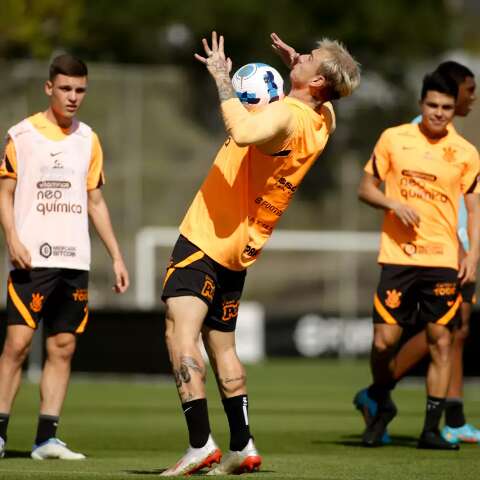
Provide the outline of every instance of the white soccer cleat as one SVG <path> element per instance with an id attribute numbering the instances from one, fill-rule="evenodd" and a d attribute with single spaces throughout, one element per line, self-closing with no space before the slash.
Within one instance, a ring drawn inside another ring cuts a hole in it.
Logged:
<path id="1" fill-rule="evenodd" d="M 5 440 L 1 437 L 0 438 L 0 458 L 3 458 L 5 455 L 5 450 L 6 444 Z"/>
<path id="2" fill-rule="evenodd" d="M 203 447 L 199 448 L 194 448 L 190 446 L 184 456 L 172 467 L 162 472 L 161 476 L 178 476 L 189 475 L 207 467 L 211 467 L 215 463 L 219 463 L 221 459 L 222 455 L 221 451 L 214 441 L 210 434 L 207 441 Z"/>
<path id="3" fill-rule="evenodd" d="M 31 454 L 31 458 L 35 460 L 61 459 L 62 460 L 82 460 L 86 458 L 83 454 L 76 452 L 71 451 L 64 442 L 56 438 L 51 438 L 43 443 L 39 445 L 34 445 Z"/>
<path id="4" fill-rule="evenodd" d="M 250 438 L 249 442 L 243 450 L 239 451 L 229 451 L 223 458 L 220 464 L 207 473 L 207 475 L 217 475 L 240 474 L 246 472 L 258 471 L 262 462 L 262 459 L 255 446 L 252 438 Z"/>

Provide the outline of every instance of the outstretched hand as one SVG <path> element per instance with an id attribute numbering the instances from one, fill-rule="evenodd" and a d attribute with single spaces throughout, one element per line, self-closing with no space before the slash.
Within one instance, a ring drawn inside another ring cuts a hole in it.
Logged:
<path id="1" fill-rule="evenodd" d="M 296 63 L 300 55 L 294 48 L 287 44 L 275 33 L 271 33 L 272 47 L 276 54 L 277 53 L 286 65 L 288 67 L 291 69 Z"/>
<path id="2" fill-rule="evenodd" d="M 225 56 L 224 47 L 224 38 L 222 34 L 217 39 L 217 33 L 213 30 L 211 37 L 211 48 L 209 45 L 207 39 L 203 38 L 202 41 L 206 57 L 200 55 L 195 52 L 194 56 L 197 60 L 205 64 L 209 72 L 215 79 L 219 76 L 229 74 L 232 67 L 232 63 L 231 59 Z"/>

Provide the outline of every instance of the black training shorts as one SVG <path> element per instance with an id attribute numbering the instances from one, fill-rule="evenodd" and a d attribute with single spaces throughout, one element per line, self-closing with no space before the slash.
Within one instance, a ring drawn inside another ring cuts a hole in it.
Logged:
<path id="1" fill-rule="evenodd" d="M 54 335 L 60 333 L 73 333 L 78 334 L 83 333 L 88 321 L 88 271 L 71 269 L 49 268 L 35 268 L 31 270 L 24 270 L 16 269 L 11 271 L 8 281 L 7 298 L 7 325 L 27 325 L 35 330 L 42 319 L 48 335 Z"/>
<path id="2" fill-rule="evenodd" d="M 232 271 L 217 263 L 187 239 L 180 235 L 174 247 L 165 278 L 162 297 L 163 302 L 170 297 L 191 296 L 198 297 L 206 303 L 209 308 L 204 324 L 213 329 L 227 332 L 231 332 L 235 330 L 238 314 L 239 303 L 245 281 L 246 271 Z"/>
<path id="3" fill-rule="evenodd" d="M 457 312 L 461 302 L 461 297 L 458 290 L 457 272 L 454 268 L 409 266 L 386 264 L 382 268 L 380 279 L 374 299 L 373 318 L 375 323 L 397 324 L 403 327 L 418 324 L 435 323 L 453 328 L 459 320 Z"/>

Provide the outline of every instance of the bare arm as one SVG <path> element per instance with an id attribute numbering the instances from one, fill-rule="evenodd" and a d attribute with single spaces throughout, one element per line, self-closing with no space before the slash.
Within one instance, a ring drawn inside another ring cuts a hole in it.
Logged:
<path id="1" fill-rule="evenodd" d="M 14 218 L 14 196 L 16 185 L 16 180 L 12 178 L 2 178 L 0 181 L 0 220 L 4 233 L 10 259 L 12 263 L 16 268 L 23 269 L 31 269 L 31 256 L 26 247 L 21 243 L 16 230 Z"/>
<path id="2" fill-rule="evenodd" d="M 464 196 L 466 209 L 467 209 L 467 228 L 470 246 L 469 250 L 460 260 L 458 277 L 460 278 L 462 284 L 475 281 L 480 252 L 480 203 L 479 194 L 473 193 L 469 193 Z"/>
<path id="3" fill-rule="evenodd" d="M 114 290 L 118 293 L 123 293 L 129 288 L 129 276 L 122 257 L 119 246 L 114 233 L 110 218 L 109 211 L 100 189 L 88 190 L 88 212 L 97 232 L 104 244 L 113 261 L 113 269 L 115 277 L 115 281 Z"/>
<path id="4" fill-rule="evenodd" d="M 266 153 L 273 153 L 267 144 L 271 143 L 272 150 L 286 139 L 295 129 L 294 118 L 288 107 L 281 102 L 276 102 L 268 106 L 262 111 L 255 114 L 247 111 L 238 99 L 232 86 L 230 77 L 231 63 L 230 59 L 225 57 L 223 36 L 217 37 L 217 33 L 212 31 L 211 48 L 205 38 L 201 40 L 207 57 L 195 54 L 195 58 L 206 65 L 207 69 L 215 81 L 219 95 L 225 126 L 235 143 L 240 146 L 257 145 L 264 145 Z"/>
<path id="5" fill-rule="evenodd" d="M 420 219 L 414 208 L 407 205 L 387 197 L 380 188 L 381 181 L 377 178 L 369 173 L 365 172 L 361 180 L 358 190 L 358 196 L 360 200 L 375 208 L 393 211 L 397 217 L 401 220 L 404 225 L 408 227 L 418 226 L 420 222 Z"/>

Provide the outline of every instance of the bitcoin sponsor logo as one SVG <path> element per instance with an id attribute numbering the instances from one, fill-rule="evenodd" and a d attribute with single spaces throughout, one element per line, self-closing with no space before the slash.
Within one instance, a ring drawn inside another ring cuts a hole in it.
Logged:
<path id="1" fill-rule="evenodd" d="M 457 286 L 456 287 L 456 283 L 450 282 L 446 282 L 444 283 L 437 283 L 435 286 L 433 291 L 436 296 L 451 296 L 455 295 Z"/>
<path id="2" fill-rule="evenodd" d="M 206 275 L 205 277 L 204 284 L 202 288 L 201 294 L 205 297 L 211 301 L 213 301 L 213 299 L 215 291 L 215 284 L 213 280 L 210 276 Z"/>
<path id="3" fill-rule="evenodd" d="M 51 213 L 65 213 L 82 214 L 83 210 L 80 204 L 63 201 L 63 194 L 62 190 L 71 188 L 70 182 L 62 181 L 45 181 L 37 183 L 38 190 L 37 193 L 37 203 L 36 210 L 43 215 Z"/>
<path id="4" fill-rule="evenodd" d="M 258 249 L 249 245 L 247 245 L 244 250 L 243 253 L 250 257 L 254 257 L 258 255 L 259 254 L 261 249 Z"/>
<path id="5" fill-rule="evenodd" d="M 227 300 L 223 302 L 222 307 L 223 311 L 222 320 L 225 321 L 229 321 L 237 317 L 238 315 L 239 304 L 238 300 Z"/>
<path id="6" fill-rule="evenodd" d="M 29 306 L 32 311 L 36 313 L 40 312 L 42 308 L 43 304 L 44 296 L 37 292 L 32 294 L 32 299 Z"/>
<path id="7" fill-rule="evenodd" d="M 52 248 L 48 243 L 44 243 L 40 245 L 39 252 L 42 257 L 49 259 L 48 258 L 51 256 L 52 252 Z"/>
<path id="8" fill-rule="evenodd" d="M 425 181 L 421 179 L 415 179 L 417 178 L 403 176 L 400 181 L 400 192 L 402 197 L 406 200 L 414 198 L 419 199 L 435 202 L 447 203 L 448 199 L 447 195 L 446 195 L 441 192 L 437 191 L 429 190 Z"/>
<path id="9" fill-rule="evenodd" d="M 266 200 L 261 197 L 257 197 L 255 200 L 255 203 L 268 210 L 274 214 L 275 215 L 279 217 L 283 214 L 283 211 L 278 208 Z"/>
<path id="10" fill-rule="evenodd" d="M 391 290 L 387 290 L 386 293 L 385 305 L 392 309 L 398 308 L 401 304 L 401 299 L 402 293 L 396 290 L 397 289 L 393 289 Z"/>
<path id="11" fill-rule="evenodd" d="M 417 254 L 426 255 L 443 255 L 444 250 L 443 245 L 439 244 L 418 245 L 411 242 L 406 243 L 402 244 L 402 248 L 405 253 L 410 256 Z"/>
<path id="12" fill-rule="evenodd" d="M 78 288 L 73 292 L 72 296 L 74 301 L 80 302 L 84 302 L 88 301 L 88 290 L 86 289 L 82 289 Z"/>

